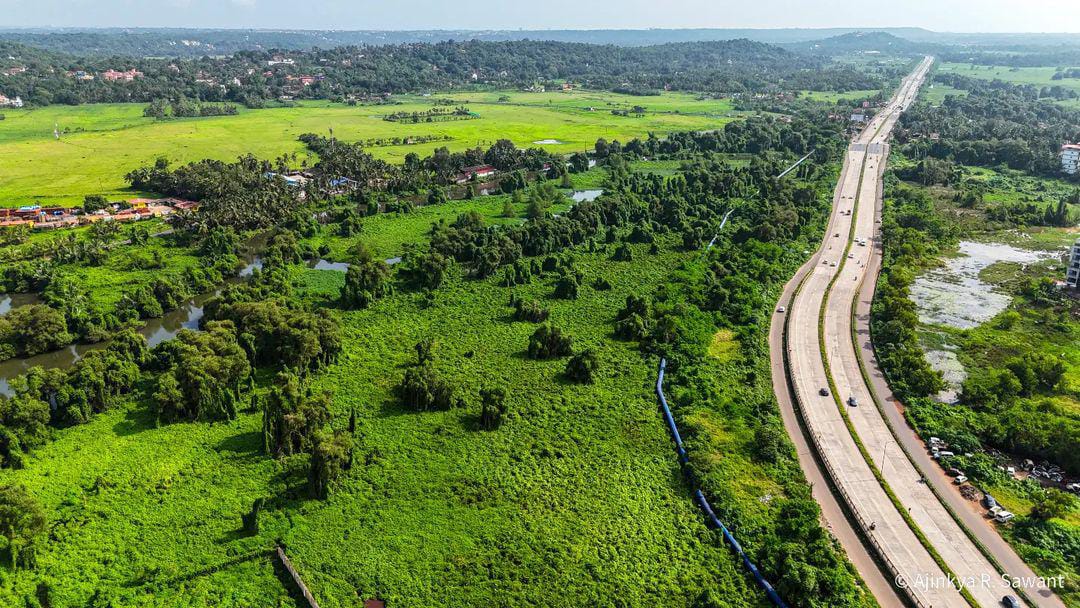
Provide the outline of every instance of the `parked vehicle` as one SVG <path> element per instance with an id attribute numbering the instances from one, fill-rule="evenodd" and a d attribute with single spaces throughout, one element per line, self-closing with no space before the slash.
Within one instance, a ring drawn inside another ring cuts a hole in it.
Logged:
<path id="1" fill-rule="evenodd" d="M 994 517 L 995 521 L 1002 523 L 1007 523 L 1016 516 L 1014 514 L 1006 510 L 1000 510 Z"/>
<path id="2" fill-rule="evenodd" d="M 953 482 L 956 485 L 960 485 L 966 482 L 968 479 L 965 475 L 961 474 L 961 475 L 956 476 Z"/>

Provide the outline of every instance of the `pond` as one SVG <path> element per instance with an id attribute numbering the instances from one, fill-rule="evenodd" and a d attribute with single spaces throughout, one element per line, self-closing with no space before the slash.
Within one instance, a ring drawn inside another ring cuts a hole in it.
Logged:
<path id="1" fill-rule="evenodd" d="M 148 347 L 153 347 L 176 336 L 181 329 L 199 330 L 205 302 L 215 295 L 220 294 L 220 289 L 191 298 L 179 308 L 171 311 L 159 318 L 148 319 L 137 331 L 147 339 Z M 84 356 L 86 352 L 105 347 L 105 342 L 93 344 L 75 344 L 56 351 L 25 358 L 16 358 L 0 362 L 0 395 L 12 395 L 9 380 L 36 366 L 47 368 L 68 368 Z M 307 261 L 307 268 L 341 272 L 346 272 L 350 264 L 343 262 L 334 262 L 323 259 L 312 259 Z M 0 303 L 11 301 L 8 308 L 36 302 L 35 294 L 12 294 L 0 296 Z M 256 268 L 262 269 L 262 258 L 255 255 L 240 271 L 239 277 L 251 276 Z M 386 260 L 387 264 L 392 265 L 401 261 L 400 256 Z"/>
<path id="2" fill-rule="evenodd" d="M 571 195 L 572 200 L 575 202 L 582 202 L 593 201 L 605 192 L 601 189 L 588 189 L 586 190 L 580 190 L 574 191 Z"/>
<path id="3" fill-rule="evenodd" d="M 533 144 L 540 145 L 558 145 L 564 143 L 559 140 L 550 138 L 546 139 L 538 140 L 532 142 Z"/>
<path id="4" fill-rule="evenodd" d="M 959 360 L 955 351 L 950 349 L 948 345 L 943 344 L 940 348 L 929 349 L 925 351 L 925 357 L 931 368 L 942 373 L 946 387 L 934 396 L 935 400 L 945 403 L 955 403 L 959 397 L 959 392 L 962 384 L 967 377 L 967 373 L 963 365 Z"/>
<path id="5" fill-rule="evenodd" d="M 334 262 L 323 259 L 312 259 L 307 261 L 307 267 L 311 269 L 337 271 L 342 272 L 346 272 L 351 264 L 344 262 Z"/>
<path id="6" fill-rule="evenodd" d="M 9 380 L 28 371 L 31 367 L 40 366 L 46 368 L 68 368 L 92 350 L 103 348 L 108 342 L 90 344 L 73 344 L 59 350 L 24 358 L 15 358 L 0 362 L 0 395 L 12 395 Z M 198 330 L 200 321 L 203 315 L 203 304 L 211 297 L 219 292 L 215 291 L 192 298 L 179 308 L 171 311 L 159 318 L 148 319 L 137 331 L 146 338 L 149 347 L 153 347 L 176 336 L 181 329 Z"/>
<path id="7" fill-rule="evenodd" d="M 959 244 L 958 256 L 947 258 L 942 266 L 930 270 L 917 277 L 910 289 L 910 296 L 917 308 L 920 321 L 925 324 L 942 325 L 962 329 L 970 329 L 988 321 L 1007 308 L 1012 299 L 1010 295 L 1001 291 L 980 279 L 980 272 L 996 262 L 1009 262 L 1025 265 L 1056 258 L 1061 254 L 1054 252 L 1024 250 L 1005 244 L 964 241 Z"/>
<path id="8" fill-rule="evenodd" d="M 6 314 L 15 308 L 31 304 L 38 303 L 40 300 L 36 294 L 26 293 L 15 293 L 11 294 L 0 294 L 0 315 Z"/>

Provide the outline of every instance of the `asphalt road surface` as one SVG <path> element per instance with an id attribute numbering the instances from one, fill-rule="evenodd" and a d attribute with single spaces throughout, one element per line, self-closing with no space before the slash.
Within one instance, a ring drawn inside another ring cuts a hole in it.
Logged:
<path id="1" fill-rule="evenodd" d="M 954 574 L 980 606 L 998 606 L 1007 590 L 996 567 L 986 558 L 926 484 L 922 474 L 899 446 L 862 375 L 852 324 L 852 313 L 876 252 L 871 240 L 876 237 L 881 195 L 881 177 L 888 152 L 887 140 L 900 113 L 913 101 L 932 60 L 927 58 L 903 82 L 894 97 L 850 144 L 834 199 L 834 208 L 826 237 L 818 252 L 793 281 L 800 282 L 786 314 L 778 314 L 773 326 L 774 381 L 788 428 L 798 446 L 813 447 L 817 460 L 802 452 L 799 458 L 812 482 L 823 474 L 829 478 L 837 496 L 823 502 L 823 511 L 830 525 L 882 605 L 896 605 L 896 593 L 903 593 L 915 604 L 938 607 L 969 605 L 949 577 Z M 995 551 L 1005 545 L 998 536 L 996 545 L 984 542 L 1010 575 L 1029 576 L 1030 572 L 1014 554 L 1003 559 Z M 856 436 L 898 502 L 898 509 L 858 446 Z M 904 516 L 910 519 L 945 564 L 942 568 Z M 889 593 L 881 590 L 882 581 L 903 581 Z M 840 502 L 850 517 L 841 522 L 835 516 Z M 855 433 L 854 437 L 840 409 L 845 409 Z M 981 530 L 996 537 L 993 529 L 983 524 Z M 786 365 L 787 376 L 775 378 L 777 367 L 782 374 Z M 815 496 L 824 491 L 815 484 Z M 800 417 L 791 425 L 793 412 Z"/>

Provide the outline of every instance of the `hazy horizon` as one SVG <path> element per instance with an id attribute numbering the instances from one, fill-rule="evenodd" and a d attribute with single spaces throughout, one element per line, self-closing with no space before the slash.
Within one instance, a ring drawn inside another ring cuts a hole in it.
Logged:
<path id="1" fill-rule="evenodd" d="M 918 28 L 951 33 L 1070 33 L 1062 24 L 1070 23 L 1080 30 L 1080 4 L 1055 0 L 1034 0 L 1021 12 L 1008 0 L 958 0 L 944 4 L 938 0 L 901 0 L 881 5 L 871 12 L 847 0 L 813 0 L 794 5 L 784 0 L 761 0 L 752 4 L 703 0 L 669 0 L 662 5 L 644 0 L 609 1 L 549 0 L 540 12 L 530 5 L 483 0 L 462 0 L 451 4 L 434 0 L 412 0 L 407 11 L 401 11 L 401 4 L 381 1 L 311 0 L 298 9 L 295 3 L 284 0 L 0 0 L 0 7 L 7 16 L 2 28 L 123 28 L 306 30 L 372 30 L 395 31 L 426 30 L 595 30 L 628 29 L 851 29 Z"/>

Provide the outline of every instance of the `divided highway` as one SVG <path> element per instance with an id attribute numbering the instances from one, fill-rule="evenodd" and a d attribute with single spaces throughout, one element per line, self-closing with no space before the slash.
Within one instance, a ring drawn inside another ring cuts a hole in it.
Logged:
<path id="1" fill-rule="evenodd" d="M 882 175 L 888 152 L 887 141 L 897 118 L 914 100 L 933 59 L 928 57 L 902 82 L 894 97 L 850 144 L 834 198 L 834 206 L 824 244 L 788 285 L 781 302 L 789 311 L 774 318 L 772 334 L 774 384 L 788 430 L 800 449 L 800 461 L 810 480 L 826 479 L 836 496 L 814 486 L 828 522 L 882 605 L 897 605 L 900 594 L 908 604 L 931 607 L 999 606 L 1003 595 L 1014 594 L 1003 586 L 999 569 L 976 546 L 929 487 L 897 441 L 874 401 L 861 369 L 852 324 L 854 307 L 874 258 Z M 1027 567 L 1010 575 L 1030 575 Z M 958 578 L 966 592 L 961 593 L 954 584 Z M 837 510 L 848 517 L 837 518 Z"/>

